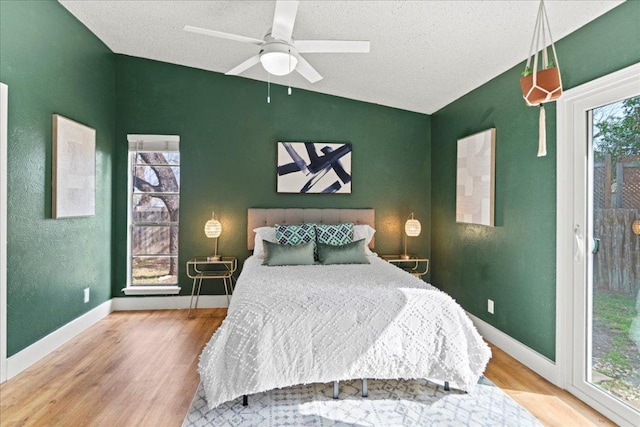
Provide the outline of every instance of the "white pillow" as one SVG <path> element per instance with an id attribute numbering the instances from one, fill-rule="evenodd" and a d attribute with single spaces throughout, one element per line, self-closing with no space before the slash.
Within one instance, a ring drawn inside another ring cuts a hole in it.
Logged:
<path id="1" fill-rule="evenodd" d="M 366 225 L 354 225 L 353 236 L 353 242 L 361 239 L 365 239 L 365 252 L 367 255 L 371 255 L 374 253 L 370 250 L 369 245 L 376 231 L 375 229 L 370 226 L 365 224 Z"/>
<path id="2" fill-rule="evenodd" d="M 264 258 L 263 239 L 273 243 L 277 243 L 276 234 L 276 227 L 258 227 L 253 230 L 256 234 L 254 242 L 254 250 L 253 255 L 259 258 Z"/>

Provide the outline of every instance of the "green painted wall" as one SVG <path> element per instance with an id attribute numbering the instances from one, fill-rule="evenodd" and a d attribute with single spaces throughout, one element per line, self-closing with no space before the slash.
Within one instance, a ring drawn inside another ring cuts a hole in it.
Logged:
<path id="1" fill-rule="evenodd" d="M 272 104 L 265 104 L 266 83 L 121 55 L 115 55 L 56 1 L 0 1 L 0 80 L 9 85 L 9 148 L 8 347 L 10 356 L 120 292 L 126 281 L 126 133 L 178 133 L 182 139 L 182 199 L 180 241 L 180 284 L 187 295 L 191 285 L 184 273 L 184 264 L 190 257 L 210 253 L 212 246 L 201 231 L 213 208 L 218 212 L 225 230 L 220 240 L 220 252 L 246 258 L 246 208 L 251 207 L 369 207 L 377 209 L 377 252 L 398 252 L 401 248 L 401 229 L 407 214 L 414 211 L 427 232 L 410 242 L 410 251 L 432 256 L 432 281 L 455 297 L 467 310 L 551 359 L 555 358 L 555 105 L 547 106 L 549 157 L 536 159 L 537 110 L 525 107 L 517 87 L 521 64 L 430 116 L 296 89 L 290 98 L 282 86 L 272 86 Z M 566 89 L 640 61 L 640 2 L 628 2 L 557 43 Z M 51 220 L 51 115 L 55 112 L 97 129 L 97 204 L 95 217 Z M 278 195 L 275 190 L 276 142 L 281 140 L 341 142 L 353 143 L 353 193 L 349 195 Z M 496 228 L 455 224 L 455 155 L 456 139 L 493 126 L 497 127 Z M 486 315 L 486 298 L 496 300 L 496 315 Z M 91 286 L 91 304 L 82 304 L 82 288 Z"/>
<path id="2" fill-rule="evenodd" d="M 468 311 L 552 360 L 555 356 L 555 319 L 556 177 L 556 142 L 555 103 L 546 106 L 548 157 L 537 158 L 538 109 L 525 106 L 518 83 L 523 64 L 508 71 L 432 115 L 432 282 L 453 296 Z M 556 43 L 565 90 L 640 61 L 640 2 L 629 1 Z M 456 140 L 491 127 L 497 128 L 496 155 L 496 169 L 495 228 L 455 223 Z M 495 300 L 495 315 L 487 314 L 487 298 Z"/>
<path id="3" fill-rule="evenodd" d="M 430 118 L 426 115 L 296 89 L 289 98 L 283 86 L 272 86 L 272 104 L 266 104 L 266 83 L 132 57 L 117 55 L 117 121 L 114 187 L 114 215 L 115 219 L 113 296 L 120 296 L 126 280 L 126 133 L 178 134 L 181 138 L 180 281 L 183 295 L 190 292 L 191 284 L 184 272 L 184 264 L 190 257 L 212 253 L 213 245 L 204 235 L 203 228 L 213 209 L 219 216 L 224 228 L 219 243 L 219 252 L 244 259 L 249 253 L 246 247 L 246 210 L 250 207 L 370 207 L 376 209 L 377 220 L 376 250 L 381 253 L 397 253 L 402 246 L 401 229 L 408 214 L 414 211 L 426 231 L 430 229 L 431 166 L 430 155 Z M 276 193 L 276 145 L 277 141 L 349 142 L 353 144 L 352 168 L 353 182 L 351 195 L 297 195 Z M 429 232 L 409 242 L 413 250 L 429 255 Z M 210 293 L 223 293 L 222 284 Z"/>
<path id="4" fill-rule="evenodd" d="M 91 309 L 111 298 L 111 232 L 112 160 L 115 123 L 115 58 L 112 52 L 56 1 L 0 1 L 0 80 L 9 86 L 8 139 L 8 356 L 12 355 Z M 96 215 L 92 217 L 51 220 L 51 158 L 52 116 L 55 112 L 96 129 Z M 83 304 L 83 287 L 91 287 L 91 302 Z"/>

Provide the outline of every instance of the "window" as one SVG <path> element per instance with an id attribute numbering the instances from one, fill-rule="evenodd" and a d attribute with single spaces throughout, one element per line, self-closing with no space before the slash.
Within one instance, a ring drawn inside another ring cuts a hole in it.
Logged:
<path id="1" fill-rule="evenodd" d="M 143 293 L 177 293 L 178 273 L 178 247 L 180 191 L 180 163 L 179 140 L 178 136 L 144 135 L 129 135 L 129 156 L 128 249 L 128 285 L 124 292 L 128 294 Z"/>

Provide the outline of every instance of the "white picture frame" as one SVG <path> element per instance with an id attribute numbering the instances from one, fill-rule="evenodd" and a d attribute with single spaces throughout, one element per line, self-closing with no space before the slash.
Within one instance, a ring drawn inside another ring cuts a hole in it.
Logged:
<path id="1" fill-rule="evenodd" d="M 57 114 L 53 114 L 53 120 L 52 179 L 52 215 L 54 219 L 72 217 L 95 216 L 95 157 L 96 133 L 94 129 Z"/>
<path id="2" fill-rule="evenodd" d="M 456 195 L 456 222 L 461 223 L 475 224 L 493 227 L 495 218 L 495 151 L 496 129 L 492 128 L 457 140 Z"/>

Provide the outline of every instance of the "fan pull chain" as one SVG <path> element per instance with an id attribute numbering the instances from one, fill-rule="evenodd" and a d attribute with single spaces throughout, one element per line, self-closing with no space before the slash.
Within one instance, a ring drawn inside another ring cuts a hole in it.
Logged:
<path id="1" fill-rule="evenodd" d="M 291 72 L 292 74 L 291 65 L 291 53 L 290 48 L 288 52 L 289 54 L 288 59 L 289 63 L 288 68 L 289 71 L 288 76 L 288 95 L 290 96 L 292 92 L 291 85 L 291 81 L 290 83 L 291 77 Z"/>
<path id="2" fill-rule="evenodd" d="M 267 72 L 268 76 L 268 88 L 267 103 L 271 104 L 270 103 L 270 74 L 268 73 Z"/>

